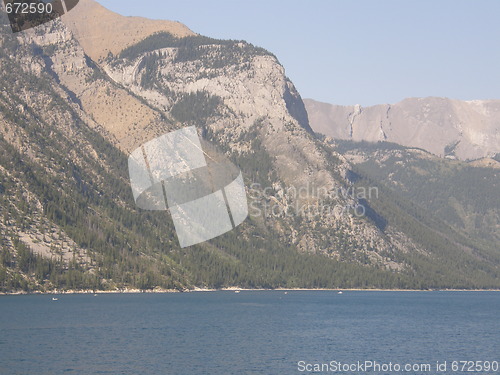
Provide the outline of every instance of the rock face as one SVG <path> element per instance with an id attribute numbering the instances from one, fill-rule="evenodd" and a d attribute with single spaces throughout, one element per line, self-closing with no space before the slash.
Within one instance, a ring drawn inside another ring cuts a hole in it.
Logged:
<path id="1" fill-rule="evenodd" d="M 337 139 L 374 142 L 387 141 L 410 147 L 422 148 L 438 156 L 454 156 L 463 160 L 491 157 L 500 152 L 500 100 L 477 101 L 462 101 L 443 98 L 428 97 L 406 99 L 394 105 L 386 104 L 363 108 L 359 106 L 340 106 L 317 102 L 308 98 L 305 102 L 311 125 L 314 131 Z"/>

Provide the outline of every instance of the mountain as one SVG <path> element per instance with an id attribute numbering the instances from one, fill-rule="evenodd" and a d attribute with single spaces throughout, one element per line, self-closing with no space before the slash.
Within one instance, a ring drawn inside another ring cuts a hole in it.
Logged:
<path id="1" fill-rule="evenodd" d="M 66 13 L 63 18 L 64 22 L 78 40 L 79 40 L 87 55 L 94 60 L 97 61 L 106 57 L 110 54 L 116 54 L 128 47 L 155 33 L 162 32 L 167 32 L 178 37 L 182 37 L 196 35 L 191 30 L 184 25 L 178 22 L 162 20 L 152 20 L 140 17 L 123 17 L 105 8 L 95 1 L 91 0 L 84 0 L 79 2 L 78 10 Z"/>
<path id="2" fill-rule="evenodd" d="M 498 195 L 500 184 L 500 163 L 492 159 L 491 162 L 484 163 L 485 159 L 473 163 L 440 158 L 422 150 L 404 147 L 396 144 L 385 142 L 374 143 L 345 141 L 334 141 L 334 147 L 353 163 L 354 167 L 363 175 L 382 184 L 403 199 L 434 214 L 438 218 L 477 243 L 485 243 L 494 253 L 500 242 L 500 202 Z"/>
<path id="3" fill-rule="evenodd" d="M 342 106 L 323 103 L 308 99 L 304 102 L 314 131 L 337 139 L 374 142 L 385 141 L 400 144 L 404 146 L 421 148 L 441 157 L 455 157 L 462 160 L 494 157 L 500 150 L 500 100 L 485 100 L 463 101 L 444 98 L 428 97 L 430 98 L 410 98 L 395 104 L 377 105 L 365 108 L 358 105 L 350 106 Z"/>
<path id="4" fill-rule="evenodd" d="M 1 30 L 0 136 L 0 231 L 2 238 L 0 258 L 0 290 L 47 291 L 57 289 L 191 289 L 197 287 L 219 288 L 233 286 L 255 288 L 296 287 L 319 288 L 500 288 L 499 251 L 490 247 L 495 240 L 476 242 L 472 233 L 460 230 L 431 211 L 430 207 L 419 207 L 384 185 L 388 182 L 363 171 L 340 146 L 313 134 L 304 103 L 274 54 L 244 41 L 219 40 L 191 33 L 188 28 L 176 23 L 159 22 L 159 29 L 149 29 L 147 20 L 123 17 L 107 11 L 91 0 L 82 0 L 76 8 L 62 18 L 14 36 L 5 25 Z M 127 163 L 129 153 L 157 136 L 188 126 L 196 126 L 200 137 L 241 169 L 247 189 L 250 214 L 246 221 L 232 231 L 204 243 L 180 249 L 169 211 L 146 211 L 136 207 L 130 185 Z M 104 32 L 111 22 L 143 34 L 125 32 L 122 39 Z"/>

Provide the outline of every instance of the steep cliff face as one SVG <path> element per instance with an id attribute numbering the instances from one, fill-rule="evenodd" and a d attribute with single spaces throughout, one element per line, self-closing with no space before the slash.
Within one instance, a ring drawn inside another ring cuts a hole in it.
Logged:
<path id="1" fill-rule="evenodd" d="M 269 52 L 242 41 L 222 41 L 196 35 L 145 29 L 142 39 L 123 39 L 116 46 L 107 34 L 99 34 L 101 39 L 96 45 L 93 32 L 82 30 L 78 20 L 63 19 L 3 40 L 18 45 L 9 49 L 1 61 L 3 65 L 16 64 L 18 76 L 22 70 L 35 82 L 47 82 L 48 88 L 33 92 L 28 81 L 15 78 L 19 83 L 24 111 L 44 111 L 38 102 L 62 102 L 55 125 L 66 133 L 60 141 L 73 147 L 57 147 L 57 161 L 80 166 L 84 172 L 65 175 L 62 195 L 79 197 L 76 220 L 66 224 L 68 214 L 52 215 L 45 208 L 40 214 L 67 235 L 67 243 L 73 240 L 83 264 L 97 264 L 95 268 L 87 267 L 85 273 L 95 275 L 94 282 L 105 279 L 112 285 L 140 285 L 182 288 L 186 286 L 225 286 L 243 282 L 248 286 L 332 286 L 342 280 L 352 286 L 396 285 L 403 286 L 449 285 L 456 271 L 449 267 L 441 273 L 431 266 L 438 261 L 445 265 L 456 251 L 460 260 L 473 250 L 462 238 L 443 241 L 448 232 L 434 233 L 429 222 L 419 222 L 419 212 L 407 211 L 405 204 L 384 193 L 379 198 L 378 187 L 353 170 L 351 164 L 330 145 L 314 137 L 300 96 L 276 58 Z M 155 136 L 193 124 L 202 136 L 242 169 L 250 200 L 250 218 L 233 232 L 184 252 L 178 250 L 172 225 L 166 214 L 150 215 L 135 209 L 124 167 L 127 154 Z M 42 156 L 52 159 L 42 147 L 30 152 L 26 147 L 42 142 L 55 146 L 45 132 L 36 139 L 37 124 L 22 111 L 18 120 L 4 120 L 3 138 L 16 152 L 27 156 L 26 163 L 37 164 Z M 480 282 L 486 285 L 494 284 L 495 265 L 478 251 L 470 260 L 475 266 L 487 269 Z M 94 20 L 104 11 L 89 0 L 74 10 L 82 20 Z M 34 124 L 33 132 L 21 140 L 18 135 L 21 120 Z M 14 112 L 14 92 L 8 88 L 8 78 L 3 88 L 11 94 L 6 112 Z M 378 199 L 388 203 L 383 216 L 374 205 Z M 468 274 L 460 279 L 464 286 L 475 282 L 474 275 Z M 62 172 L 51 161 L 42 170 L 56 169 L 55 178 Z M 42 202 L 50 198 L 37 191 L 31 194 Z M 41 232 L 34 232 L 26 244 L 35 243 Z M 120 16 L 113 15 L 114 22 L 127 24 Z M 85 236 L 75 229 L 84 224 Z M 13 238 L 7 246 L 15 253 Z M 344 273 L 367 276 L 350 278 Z M 314 276 L 315 268 L 321 269 L 320 276 Z M 57 189 L 51 179 L 48 189 Z M 12 224 L 12 230 L 20 231 L 18 224 Z M 350 117 L 353 124 L 359 111 Z M 44 99 L 44 94 L 58 99 Z M 415 272 L 419 279 L 412 284 Z M 88 238 L 99 238 L 96 244 Z M 43 116 L 52 116 L 48 109 Z"/>
<path id="2" fill-rule="evenodd" d="M 393 105 L 386 104 L 363 108 L 359 106 L 338 106 L 309 100 L 305 101 L 312 127 L 317 132 L 337 139 L 374 142 L 385 141 L 397 143 L 405 146 L 422 148 L 438 156 L 454 156 L 463 160 L 491 157 L 500 152 L 500 100 L 480 101 L 462 101 L 443 98 L 412 98 Z"/>

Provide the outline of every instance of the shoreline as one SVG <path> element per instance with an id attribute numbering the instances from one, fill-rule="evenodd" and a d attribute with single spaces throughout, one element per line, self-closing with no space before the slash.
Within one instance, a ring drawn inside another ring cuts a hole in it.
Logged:
<path id="1" fill-rule="evenodd" d="M 60 291 L 56 290 L 47 292 L 36 291 L 32 292 L 21 291 L 15 292 L 0 292 L 0 296 L 35 295 L 70 295 L 87 294 L 91 295 L 112 294 L 157 294 L 180 293 L 218 292 L 229 291 L 235 292 L 276 291 L 288 292 L 299 291 L 313 291 L 356 292 L 360 291 L 375 292 L 500 292 L 500 289 L 383 289 L 377 288 L 373 289 L 353 288 L 320 288 L 316 289 L 310 288 L 283 288 L 267 289 L 263 288 L 255 289 L 232 287 L 218 289 L 204 288 L 195 288 L 190 290 L 162 289 L 142 290 L 138 289 L 108 290 L 74 290 Z"/>

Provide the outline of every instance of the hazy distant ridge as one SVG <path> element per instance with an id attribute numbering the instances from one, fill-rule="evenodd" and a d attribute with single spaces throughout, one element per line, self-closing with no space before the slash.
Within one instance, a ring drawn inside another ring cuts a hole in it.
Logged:
<path id="1" fill-rule="evenodd" d="M 463 101 L 444 98 L 429 97 L 427 98 L 409 98 L 395 104 L 376 105 L 364 108 L 358 105 L 350 106 L 343 106 L 318 102 L 310 99 L 304 100 L 310 120 L 310 124 L 314 131 L 338 139 L 358 141 L 388 141 L 411 147 L 419 147 L 439 156 L 453 155 L 460 159 L 474 159 L 493 156 L 500 151 L 500 100 L 487 100 Z"/>

